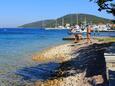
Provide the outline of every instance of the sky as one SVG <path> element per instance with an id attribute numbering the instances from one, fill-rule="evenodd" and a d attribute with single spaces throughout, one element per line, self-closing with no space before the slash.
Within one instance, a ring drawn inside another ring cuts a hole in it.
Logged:
<path id="1" fill-rule="evenodd" d="M 55 19 L 68 14 L 75 13 L 82 13 L 91 14 L 102 17 L 106 18 L 113 19 L 113 17 L 112 15 L 107 13 L 104 11 L 100 12 L 96 9 L 98 9 L 98 6 L 93 2 L 89 2 L 89 0 L 0 0 L 0 27 L 16 27 L 24 24 L 33 22 L 41 20 L 50 19 Z"/>

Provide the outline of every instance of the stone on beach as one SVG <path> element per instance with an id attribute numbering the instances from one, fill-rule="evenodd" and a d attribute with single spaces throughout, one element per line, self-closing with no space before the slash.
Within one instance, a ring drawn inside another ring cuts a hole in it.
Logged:
<path id="1" fill-rule="evenodd" d="M 56 75 L 52 78 L 48 80 L 41 82 L 37 82 L 36 81 L 35 86 L 92 86 L 96 85 L 95 86 L 99 85 L 104 86 L 106 83 L 106 75 L 105 77 L 106 71 L 105 66 L 105 62 L 103 54 L 104 50 L 111 44 L 105 43 L 96 43 L 92 44 L 89 45 L 87 43 L 86 45 L 84 44 L 85 45 L 75 44 L 74 47 L 71 43 L 72 46 L 70 46 L 70 44 L 69 43 L 69 47 L 71 47 L 71 54 L 70 53 L 71 59 L 69 56 L 69 59 L 65 60 L 63 60 L 60 64 L 60 66 L 58 70 Z M 67 55 L 66 58 L 68 58 Z M 64 48 L 59 48 L 62 49 Z M 68 47 L 67 45 L 66 47 Z"/>
<path id="2" fill-rule="evenodd" d="M 40 52 L 32 57 L 33 60 L 39 62 L 47 62 L 54 61 L 63 62 L 69 60 L 70 60 L 70 59 L 75 57 L 73 54 L 73 52 L 80 48 L 81 47 L 87 46 L 89 44 L 86 44 L 86 40 L 85 40 L 81 41 L 81 42 L 76 44 L 70 43 L 60 45 L 46 49 Z M 98 42 L 96 40 L 92 40 L 94 42 Z M 75 55 L 77 55 L 76 53 Z"/>
<path id="3" fill-rule="evenodd" d="M 73 46 L 72 48 L 70 45 L 71 44 L 63 44 L 65 45 L 60 45 L 46 50 L 41 52 L 41 53 L 36 54 L 38 55 L 34 55 L 32 59 L 35 61 L 42 62 L 55 61 L 65 61 L 71 58 L 70 52 L 71 54 Z"/>

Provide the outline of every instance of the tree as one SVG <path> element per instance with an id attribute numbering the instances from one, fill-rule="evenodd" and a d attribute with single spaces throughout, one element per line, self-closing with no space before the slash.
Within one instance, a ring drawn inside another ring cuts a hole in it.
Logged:
<path id="1" fill-rule="evenodd" d="M 94 1 L 96 4 L 97 2 L 97 4 L 99 7 L 98 11 L 99 9 L 99 11 L 106 10 L 106 12 L 111 13 L 113 14 L 114 18 L 113 22 L 115 23 L 115 1 L 113 0 L 91 0 L 89 1 Z"/>

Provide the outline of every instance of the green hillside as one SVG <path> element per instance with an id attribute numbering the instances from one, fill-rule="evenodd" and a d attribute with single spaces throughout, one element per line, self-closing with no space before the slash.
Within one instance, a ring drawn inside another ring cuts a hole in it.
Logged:
<path id="1" fill-rule="evenodd" d="M 65 21 L 63 22 L 64 24 L 64 25 L 69 23 L 70 24 L 72 25 L 78 23 L 76 22 L 80 23 L 83 23 L 86 19 L 87 23 L 99 24 L 97 23 L 108 23 L 112 22 L 108 19 L 103 18 L 88 14 L 68 14 L 70 15 L 66 15 L 57 19 L 46 20 L 34 22 L 28 24 L 24 24 L 24 25 L 18 27 L 31 28 L 46 27 L 55 27 L 56 25 L 61 26 L 62 25 L 62 21 Z M 78 17 L 78 22 L 77 20 Z"/>

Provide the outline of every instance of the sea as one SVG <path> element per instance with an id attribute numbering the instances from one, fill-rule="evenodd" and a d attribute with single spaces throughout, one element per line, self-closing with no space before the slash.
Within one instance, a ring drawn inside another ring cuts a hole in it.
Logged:
<path id="1" fill-rule="evenodd" d="M 23 86 L 26 82 L 26 84 L 36 80 L 39 78 L 42 79 L 45 77 L 40 75 L 42 74 L 37 73 L 40 72 L 34 67 L 38 67 L 39 63 L 32 60 L 32 56 L 41 51 L 47 48 L 61 44 L 66 43 L 70 42 L 69 41 L 65 41 L 61 39 L 68 36 L 69 36 L 68 31 L 69 30 L 46 30 L 42 28 L 1 28 L 0 31 L 0 86 L 16 86 L 21 85 Z M 95 33 L 96 36 L 106 36 L 115 37 L 115 32 L 98 32 L 100 33 Z M 41 66 L 40 68 L 44 67 L 44 65 L 50 65 L 47 67 L 51 68 L 51 67 L 57 66 L 59 65 L 55 63 L 51 63 L 49 64 L 39 65 Z M 86 34 L 87 33 L 82 34 L 85 36 Z M 93 33 L 92 35 L 94 35 Z M 47 78 L 46 76 L 45 78 Z M 36 71 L 38 72 L 35 72 Z M 33 74 L 35 75 L 32 75 Z"/>

